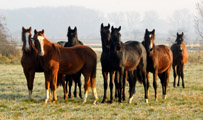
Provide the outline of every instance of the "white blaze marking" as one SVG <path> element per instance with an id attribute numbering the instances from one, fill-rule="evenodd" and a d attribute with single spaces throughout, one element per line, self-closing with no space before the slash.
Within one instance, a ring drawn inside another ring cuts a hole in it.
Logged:
<path id="1" fill-rule="evenodd" d="M 29 41 L 29 33 L 26 33 L 25 35 L 26 39 L 25 37 L 26 43 L 25 48 L 28 50 L 30 48 Z"/>
<path id="2" fill-rule="evenodd" d="M 39 41 L 41 50 L 41 54 L 43 57 L 44 51 L 44 46 L 43 48 L 44 44 L 43 42 L 44 38 L 45 37 L 39 36 L 37 38 Z"/>

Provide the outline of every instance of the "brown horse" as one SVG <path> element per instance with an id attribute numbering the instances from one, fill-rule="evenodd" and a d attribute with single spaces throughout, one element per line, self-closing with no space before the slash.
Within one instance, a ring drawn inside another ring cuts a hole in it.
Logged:
<path id="1" fill-rule="evenodd" d="M 151 32 L 146 29 L 144 39 L 144 41 L 142 42 L 146 49 L 147 53 L 147 67 L 148 81 L 149 79 L 149 72 L 152 72 L 153 74 L 153 85 L 155 92 L 155 99 L 157 102 L 157 77 L 158 75 L 161 81 L 162 87 L 163 99 L 166 99 L 166 92 L 169 80 L 169 75 L 173 60 L 173 56 L 172 52 L 167 46 L 163 45 L 156 45 L 154 44 L 155 36 L 155 30 L 154 28 Z"/>
<path id="2" fill-rule="evenodd" d="M 91 85 L 94 95 L 95 100 L 94 100 L 93 104 L 95 104 L 98 99 L 96 89 L 96 70 L 97 58 L 96 54 L 90 47 L 84 46 L 67 47 L 67 48 L 61 46 L 57 44 L 51 43 L 44 35 L 44 30 L 37 32 L 35 29 L 34 34 L 35 32 L 34 39 L 36 48 L 39 50 L 40 62 L 44 70 L 45 75 L 45 79 L 46 97 L 45 102 L 46 104 L 49 98 L 49 89 L 50 87 L 53 93 L 53 102 L 57 101 L 56 89 L 57 79 L 56 79 L 58 74 L 56 73 L 63 74 L 69 74 L 67 75 L 73 74 L 79 71 L 84 75 L 85 81 L 85 86 L 84 84 L 85 92 L 83 102 L 84 104 L 86 101 L 87 97 L 90 85 Z"/>
<path id="3" fill-rule="evenodd" d="M 29 99 L 33 98 L 32 97 L 33 84 L 35 75 L 35 72 L 43 72 L 43 69 L 41 65 L 40 64 L 39 60 L 38 51 L 35 47 L 32 41 L 31 36 L 32 27 L 28 28 L 30 29 L 24 29 L 26 28 L 22 27 L 22 40 L 23 44 L 22 48 L 23 54 L 21 60 L 21 64 L 23 68 L 24 74 L 26 78 L 27 82 L 27 84 L 29 92 Z M 67 93 L 65 87 L 65 82 L 59 75 L 57 87 L 59 85 L 61 85 L 63 86 L 64 94 L 64 98 L 66 101 L 67 97 Z"/>
<path id="4" fill-rule="evenodd" d="M 182 87 L 185 88 L 184 79 L 184 74 L 183 69 L 184 71 L 184 66 L 188 59 L 188 56 L 187 49 L 184 43 L 184 33 L 180 34 L 177 33 L 176 43 L 171 46 L 171 49 L 173 53 L 173 69 L 174 81 L 173 85 L 175 88 L 176 84 L 176 77 L 178 73 L 178 82 L 177 86 L 179 86 L 180 76 L 182 79 Z"/>

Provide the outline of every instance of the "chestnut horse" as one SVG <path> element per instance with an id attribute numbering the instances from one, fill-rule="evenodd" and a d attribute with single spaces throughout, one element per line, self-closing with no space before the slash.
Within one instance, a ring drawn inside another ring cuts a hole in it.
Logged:
<path id="1" fill-rule="evenodd" d="M 109 27 L 110 29 L 110 24 L 107 25 L 109 26 L 104 26 L 102 22 L 100 32 L 101 36 L 102 48 L 101 58 L 100 58 L 102 69 L 102 73 L 104 81 L 104 94 L 103 98 L 102 103 L 106 102 L 107 98 L 106 99 L 106 95 L 108 84 L 107 86 L 108 82 L 107 84 L 108 78 L 108 72 L 110 75 L 110 80 L 109 84 L 110 88 L 110 101 L 108 102 L 112 103 L 113 101 L 113 81 L 115 77 L 115 71 L 112 67 L 111 65 L 112 65 L 111 61 L 110 58 L 111 60 L 110 53 L 110 32 Z M 115 97 L 117 97 L 117 96 L 116 92 L 117 92 L 115 89 Z M 115 87 L 116 85 L 116 79 L 115 81 Z"/>
<path id="2" fill-rule="evenodd" d="M 23 68 L 24 74 L 27 80 L 27 84 L 29 92 L 29 99 L 33 98 L 32 97 L 33 81 L 34 83 L 35 72 L 43 72 L 43 69 L 41 65 L 40 64 L 39 60 L 38 51 L 35 47 L 31 38 L 31 34 L 32 28 L 26 29 L 23 26 L 22 28 L 22 37 L 23 45 L 22 49 L 23 53 L 21 60 L 21 64 Z M 66 101 L 67 97 L 67 93 L 65 87 L 65 81 L 59 76 L 58 81 L 57 79 L 58 83 L 57 86 L 61 85 L 63 86 L 64 94 L 64 98 Z"/>
<path id="3" fill-rule="evenodd" d="M 121 25 L 119 28 L 115 28 L 112 26 L 111 30 L 110 49 L 111 63 L 113 67 L 117 72 L 118 70 L 118 80 L 119 78 L 118 85 L 118 90 L 119 102 L 121 102 L 121 94 L 123 89 L 123 93 L 125 92 L 124 90 L 126 78 L 127 78 L 127 73 L 132 74 L 130 75 L 129 76 L 129 81 L 130 87 L 129 94 L 130 92 L 129 101 L 130 104 L 133 98 L 133 94 L 135 93 L 135 86 L 136 80 L 135 82 L 133 77 L 132 77 L 134 73 L 133 73 L 137 68 L 139 64 L 140 66 L 140 71 L 142 71 L 142 75 L 143 79 L 138 79 L 141 83 L 142 81 L 146 89 L 145 88 L 145 93 L 147 93 L 147 88 L 146 69 L 146 65 L 147 67 L 146 60 L 146 51 L 143 45 L 140 43 L 136 41 L 129 41 L 125 43 L 125 44 L 121 42 L 121 33 L 120 35 Z M 145 98 L 147 102 L 147 97 L 145 97 Z M 144 95 L 147 96 L 147 95 L 148 94 Z"/>
<path id="4" fill-rule="evenodd" d="M 173 85 L 175 88 L 176 84 L 176 77 L 178 73 L 178 82 L 177 86 L 179 86 L 180 76 L 182 79 L 182 87 L 185 88 L 184 79 L 184 66 L 188 59 L 188 56 L 187 49 L 184 43 L 184 33 L 180 34 L 177 33 L 176 43 L 174 43 L 171 47 L 171 49 L 173 53 L 173 71 L 174 81 Z"/>
<path id="5" fill-rule="evenodd" d="M 155 92 L 155 99 L 157 102 L 157 77 L 158 75 L 161 81 L 162 87 L 163 99 L 166 99 L 166 94 L 167 88 L 169 81 L 169 75 L 173 60 L 173 56 L 172 52 L 167 46 L 163 45 L 156 45 L 154 44 L 155 36 L 155 30 L 154 28 L 151 32 L 146 29 L 144 39 L 144 41 L 142 42 L 146 49 L 147 53 L 147 72 L 148 76 L 147 78 L 149 81 L 149 72 L 152 72 L 153 74 L 153 85 Z"/>
<path id="6" fill-rule="evenodd" d="M 74 79 L 75 84 L 74 95 L 74 97 L 77 97 L 77 84 L 79 88 L 79 95 L 82 100 L 81 84 L 81 71 L 78 72 L 72 75 L 66 75 L 66 89 L 67 87 L 67 83 L 69 83 L 69 93 L 68 95 L 70 99 L 71 97 L 71 92 L 72 82 Z M 68 36 L 68 42 L 65 42 L 67 43 L 63 46 L 66 47 L 70 47 L 74 46 L 83 45 L 83 43 L 82 42 L 78 40 L 77 29 L 77 27 L 76 27 L 72 30 L 70 26 L 68 28 L 67 38 Z"/>
<path id="7" fill-rule="evenodd" d="M 90 85 L 91 85 L 95 100 L 94 98 L 93 104 L 95 104 L 98 99 L 96 89 L 96 70 L 97 58 L 96 54 L 90 47 L 84 46 L 67 47 L 63 47 L 57 44 L 51 43 L 44 35 L 44 28 L 43 30 L 38 32 L 36 29 L 34 32 L 34 37 L 35 45 L 39 52 L 40 59 L 40 63 L 42 66 L 44 70 L 45 76 L 45 81 L 46 97 L 45 102 L 46 104 L 49 98 L 49 89 L 50 87 L 53 93 L 53 102 L 57 101 L 56 89 L 57 81 L 57 73 L 62 74 L 67 74 L 69 75 L 74 74 L 80 71 L 84 75 L 85 81 L 85 86 L 84 84 L 85 92 L 83 102 L 84 103 L 85 103 L 87 98 Z"/>

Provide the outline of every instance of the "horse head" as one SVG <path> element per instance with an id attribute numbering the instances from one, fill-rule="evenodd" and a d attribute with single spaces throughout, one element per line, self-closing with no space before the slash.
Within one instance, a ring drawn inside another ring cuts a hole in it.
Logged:
<path id="1" fill-rule="evenodd" d="M 121 26 L 118 28 L 114 28 L 112 25 L 111 32 L 111 36 L 110 40 L 111 44 L 111 48 L 115 50 L 120 50 L 121 48 L 121 33 L 120 35 Z"/>
<path id="2" fill-rule="evenodd" d="M 144 45 L 146 49 L 147 52 L 150 52 L 152 49 L 153 51 L 153 49 L 155 45 L 154 46 L 155 34 L 155 29 L 151 30 L 153 31 L 148 31 L 148 29 L 146 29 L 144 39 Z"/>
<path id="3" fill-rule="evenodd" d="M 182 34 L 180 34 L 177 32 L 176 42 L 178 46 L 180 52 L 182 52 L 182 45 L 184 41 L 184 33 L 182 31 Z"/>
<path id="4" fill-rule="evenodd" d="M 30 51 L 32 47 L 33 43 L 32 45 L 31 35 L 32 27 L 28 28 L 30 29 L 25 29 L 23 25 L 22 30 L 22 35 L 23 49 L 22 47 L 23 51 Z"/>
<path id="5" fill-rule="evenodd" d="M 33 37 L 35 44 L 36 47 L 39 52 L 40 57 L 41 56 L 44 56 L 44 38 L 45 40 L 44 33 L 44 29 L 41 30 L 43 31 L 37 31 L 35 28 L 34 33 L 34 37 Z"/>
<path id="6" fill-rule="evenodd" d="M 73 29 L 71 29 L 70 25 L 68 28 L 67 38 L 68 36 L 68 47 L 74 46 L 77 45 L 78 40 L 77 27 L 76 27 Z"/>
<path id="7" fill-rule="evenodd" d="M 110 47 L 110 32 L 109 27 L 110 29 L 110 24 L 107 25 L 109 26 L 104 26 L 102 22 L 101 26 L 100 33 L 101 34 L 102 46 L 108 48 Z"/>

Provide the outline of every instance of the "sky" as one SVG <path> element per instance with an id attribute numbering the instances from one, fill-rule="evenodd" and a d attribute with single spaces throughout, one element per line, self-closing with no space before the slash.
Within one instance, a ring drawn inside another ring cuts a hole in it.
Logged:
<path id="1" fill-rule="evenodd" d="M 155 11 L 159 14 L 161 18 L 166 18 L 172 14 L 175 10 L 188 9 L 190 12 L 195 13 L 195 11 L 196 3 L 201 0 L 0 0 L 0 9 L 13 9 L 24 8 L 49 6 L 50 7 L 70 6 L 80 6 L 100 11 L 104 13 L 118 12 L 123 11 L 135 11 L 141 14 L 143 14 L 147 11 Z"/>

